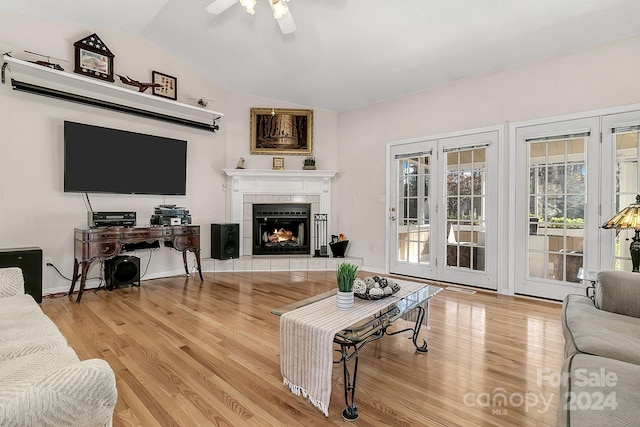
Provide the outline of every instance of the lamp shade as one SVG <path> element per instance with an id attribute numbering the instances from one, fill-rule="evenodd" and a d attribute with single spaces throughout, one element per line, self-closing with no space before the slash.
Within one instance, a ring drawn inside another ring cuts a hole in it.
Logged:
<path id="1" fill-rule="evenodd" d="M 640 195 L 636 195 L 636 202 L 630 205 L 615 215 L 605 223 L 603 224 L 602 228 L 609 229 L 640 229 Z"/>

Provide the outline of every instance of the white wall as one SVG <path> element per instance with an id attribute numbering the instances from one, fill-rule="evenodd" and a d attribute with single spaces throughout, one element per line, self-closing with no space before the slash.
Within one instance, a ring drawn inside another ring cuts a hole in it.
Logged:
<path id="1" fill-rule="evenodd" d="M 337 227 L 350 238 L 349 255 L 364 257 L 364 266 L 373 269 L 385 269 L 385 222 L 387 217 L 386 204 L 379 204 L 379 197 L 385 194 L 386 146 L 388 142 L 425 137 L 539 118 L 638 103 L 640 99 L 640 36 L 540 62 L 473 79 L 466 80 L 340 114 L 338 122 L 338 167 L 343 173 L 337 183 L 340 189 L 336 203 L 344 209 L 338 218 Z M 506 159 L 508 159 L 508 147 L 500 147 Z M 507 165 L 503 164 L 504 176 L 508 177 Z M 504 182 L 505 190 L 511 184 Z"/>
<path id="2" fill-rule="evenodd" d="M 271 156 L 249 156 L 249 107 L 271 106 L 264 99 L 232 94 L 209 81 L 157 47 L 137 35 L 79 26 L 0 12 L 0 52 L 12 51 L 16 58 L 29 59 L 22 50 L 34 51 L 69 60 L 61 65 L 68 71 L 73 71 L 73 43 L 95 32 L 115 55 L 114 72 L 142 81 L 150 81 L 152 69 L 178 78 L 178 102 L 195 103 L 189 97 L 207 96 L 215 99 L 208 108 L 225 113 L 218 132 L 214 133 L 34 95 L 12 91 L 9 83 L 0 86 L 0 248 L 11 248 L 36 246 L 42 248 L 44 257 L 50 257 L 64 275 L 71 277 L 74 257 L 73 246 L 73 228 L 87 226 L 87 211 L 80 194 L 63 192 L 63 121 L 67 120 L 188 140 L 187 195 L 176 197 L 91 194 L 90 198 L 94 211 L 136 210 L 139 225 L 147 224 L 155 206 L 162 203 L 171 203 L 189 208 L 194 224 L 201 224 L 202 257 L 210 257 L 210 223 L 226 221 L 223 168 L 234 167 L 239 157 L 243 155 L 249 168 L 271 168 Z M 314 134 L 318 168 L 336 168 L 337 114 L 316 110 Z M 183 272 L 181 256 L 169 249 L 154 251 L 146 278 Z M 58 276 L 52 268 L 44 268 L 43 294 L 68 290 L 69 282 Z M 286 169 L 301 169 L 303 159 L 299 156 L 286 156 Z M 148 251 L 139 251 L 143 272 L 148 258 Z M 88 274 L 91 278 L 98 274 L 97 263 Z M 87 287 L 97 286 L 97 279 L 87 282 Z M 281 103 L 275 106 L 297 107 Z"/>
<path id="3" fill-rule="evenodd" d="M 116 72 L 140 80 L 149 80 L 153 69 L 178 77 L 178 101 L 194 102 L 186 98 L 205 95 L 214 99 L 209 108 L 225 113 L 219 133 L 212 133 L 12 91 L 7 83 L 0 88 L 0 248 L 40 246 L 67 277 L 71 275 L 73 260 L 73 228 L 86 226 L 86 210 L 80 194 L 64 193 L 62 189 L 62 121 L 70 120 L 188 140 L 189 153 L 187 197 L 91 195 L 94 210 L 136 210 L 141 225 L 147 221 L 158 203 L 174 203 L 189 208 L 195 224 L 202 224 L 202 257 L 209 257 L 209 223 L 226 221 L 223 168 L 234 167 L 239 157 L 245 157 L 248 169 L 271 169 L 271 156 L 249 155 L 249 107 L 270 107 L 270 100 L 227 92 L 139 36 L 96 28 L 87 28 L 0 12 L 0 52 L 12 51 L 21 58 L 24 49 L 70 60 L 62 65 L 68 70 L 73 69 L 73 42 L 96 32 L 114 53 Z M 385 266 L 385 240 L 386 202 L 379 199 L 385 195 L 386 144 L 391 141 L 416 138 L 525 120 L 637 103 L 640 99 L 640 37 L 634 37 L 595 48 L 486 76 L 459 82 L 340 114 L 314 109 L 314 151 L 319 169 L 337 169 L 341 172 L 334 181 L 333 234 L 344 233 L 350 241 L 348 255 L 364 257 L 364 267 L 382 271 Z M 181 257 L 167 249 L 154 252 L 148 277 L 181 271 Z M 68 288 L 68 283 L 49 268 L 44 269 L 44 293 L 56 292 Z M 300 169 L 301 156 L 286 156 L 286 169 Z M 275 107 L 313 108 L 279 102 Z"/>

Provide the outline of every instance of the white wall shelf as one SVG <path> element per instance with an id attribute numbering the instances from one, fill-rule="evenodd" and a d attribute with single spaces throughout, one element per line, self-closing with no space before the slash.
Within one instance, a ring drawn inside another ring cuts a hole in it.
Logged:
<path id="1" fill-rule="evenodd" d="M 57 70 L 5 55 L 3 55 L 4 64 L 2 68 L 2 83 L 5 83 L 5 74 L 8 70 L 10 75 L 12 88 L 16 90 L 93 106 L 168 122 L 215 132 L 218 128 L 216 121 L 224 114 L 201 107 L 193 106 L 170 100 L 118 86 L 114 84 L 68 72 Z"/>

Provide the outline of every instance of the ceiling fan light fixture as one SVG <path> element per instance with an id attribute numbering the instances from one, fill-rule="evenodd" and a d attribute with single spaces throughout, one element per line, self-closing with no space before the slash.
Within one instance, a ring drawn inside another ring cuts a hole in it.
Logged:
<path id="1" fill-rule="evenodd" d="M 281 18 L 288 13 L 288 8 L 285 3 L 285 2 L 289 0 L 272 0 L 270 1 L 272 8 L 273 12 L 273 16 L 276 20 Z"/>
<path id="2" fill-rule="evenodd" d="M 248 13 L 252 15 L 256 14 L 255 13 L 254 7 L 256 3 L 256 0 L 240 0 L 240 4 L 244 7 L 245 7 Z"/>

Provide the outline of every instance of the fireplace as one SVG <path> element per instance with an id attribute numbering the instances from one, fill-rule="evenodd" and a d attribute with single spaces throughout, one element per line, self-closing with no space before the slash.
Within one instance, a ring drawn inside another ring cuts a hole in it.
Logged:
<path id="1" fill-rule="evenodd" d="M 300 204 L 278 203 L 276 204 L 253 204 L 253 255 L 273 255 L 310 254 L 311 250 L 310 220 L 311 204 Z"/>

